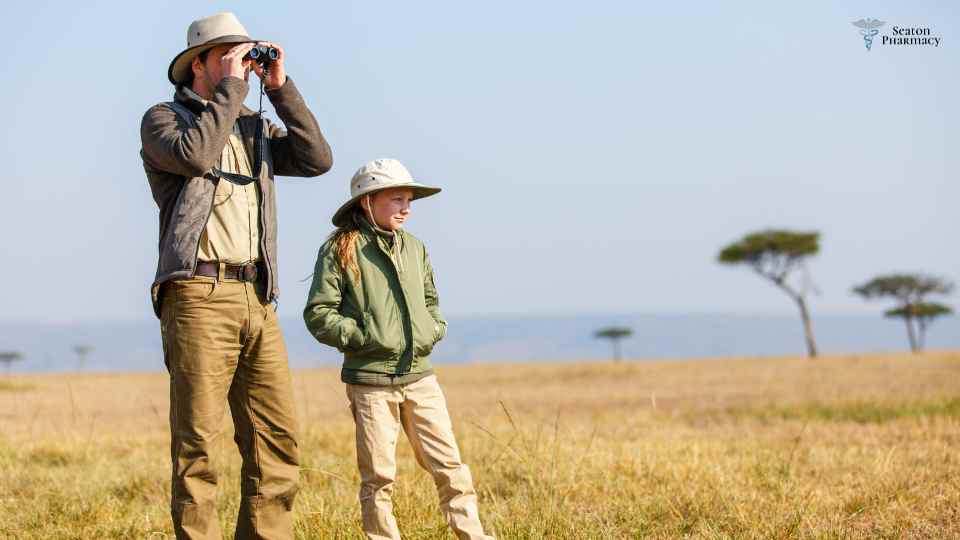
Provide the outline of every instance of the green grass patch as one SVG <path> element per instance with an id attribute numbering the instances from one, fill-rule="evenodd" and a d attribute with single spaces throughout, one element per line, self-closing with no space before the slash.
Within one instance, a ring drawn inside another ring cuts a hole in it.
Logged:
<path id="1" fill-rule="evenodd" d="M 757 416 L 764 419 L 809 420 L 864 423 L 882 423 L 905 418 L 928 417 L 943 417 L 960 418 L 960 397 L 946 400 L 921 402 L 881 403 L 870 401 L 858 401 L 842 403 L 829 403 L 814 402 L 786 405 L 772 405 L 767 409 L 750 411 L 752 416 Z"/>

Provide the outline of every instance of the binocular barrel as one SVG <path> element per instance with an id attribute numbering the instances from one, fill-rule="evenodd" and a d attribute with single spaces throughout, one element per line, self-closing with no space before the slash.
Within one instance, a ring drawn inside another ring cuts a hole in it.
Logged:
<path id="1" fill-rule="evenodd" d="M 258 63 L 262 64 L 270 62 L 277 59 L 279 56 L 279 52 L 276 48 L 257 44 L 247 53 L 246 57 Z"/>

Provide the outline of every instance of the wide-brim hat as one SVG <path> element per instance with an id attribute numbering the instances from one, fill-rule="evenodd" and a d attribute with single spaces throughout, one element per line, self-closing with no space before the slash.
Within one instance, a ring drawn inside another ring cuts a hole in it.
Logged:
<path id="1" fill-rule="evenodd" d="M 168 79 L 175 85 L 184 82 L 187 78 L 191 70 L 191 63 L 196 56 L 218 45 L 227 44 L 236 44 L 260 41 L 250 38 L 246 30 L 233 13 L 225 12 L 194 21 L 190 25 L 187 32 L 187 48 L 175 56 L 168 69 Z"/>
<path id="2" fill-rule="evenodd" d="M 332 221 L 335 226 L 340 227 L 349 223 L 349 213 L 360 199 L 366 195 L 392 188 L 406 188 L 412 190 L 414 200 L 430 196 L 440 192 L 441 188 L 428 186 L 415 181 L 407 169 L 398 161 L 394 159 L 385 158 L 371 161 L 358 169 L 351 179 L 350 184 L 351 197 L 336 212 L 333 216 Z"/>

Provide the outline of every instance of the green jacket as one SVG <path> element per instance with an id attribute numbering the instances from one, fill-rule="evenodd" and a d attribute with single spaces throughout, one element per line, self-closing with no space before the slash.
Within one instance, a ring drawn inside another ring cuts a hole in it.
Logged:
<path id="1" fill-rule="evenodd" d="M 447 324 L 440 313 L 432 269 L 425 246 L 411 234 L 401 229 L 394 233 L 372 227 L 364 217 L 356 217 L 360 232 L 356 240 L 356 256 L 361 276 L 359 289 L 351 271 L 343 272 L 337 262 L 332 242 L 328 241 L 320 249 L 304 313 L 306 327 L 321 343 L 334 347 L 345 354 L 341 378 L 347 383 L 386 385 L 408 383 L 432 373 L 430 354 L 435 344 L 445 336 Z"/>

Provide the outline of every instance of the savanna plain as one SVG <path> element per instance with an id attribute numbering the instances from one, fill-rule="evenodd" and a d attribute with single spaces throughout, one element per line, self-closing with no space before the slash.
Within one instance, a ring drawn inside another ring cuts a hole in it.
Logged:
<path id="1" fill-rule="evenodd" d="M 465 460 L 473 470 L 484 525 L 500 539 L 769 538 L 960 538 L 960 352 L 925 353 L 731 359 L 523 364 L 495 363 L 440 367 L 438 371 Z M 23 539 L 173 538 L 168 516 L 169 470 L 166 375 L 161 372 L 12 375 L 0 379 L 0 537 Z M 301 424 L 302 488 L 295 505 L 296 537 L 306 539 L 360 539 L 353 426 L 336 368 L 294 371 L 293 375 Z M 437 496 L 430 477 L 418 468 L 405 440 L 401 440 L 394 508 L 405 539 L 452 539 L 437 509 Z M 227 416 L 214 458 L 221 471 L 219 509 L 225 535 L 230 535 L 237 508 L 239 464 Z"/>

